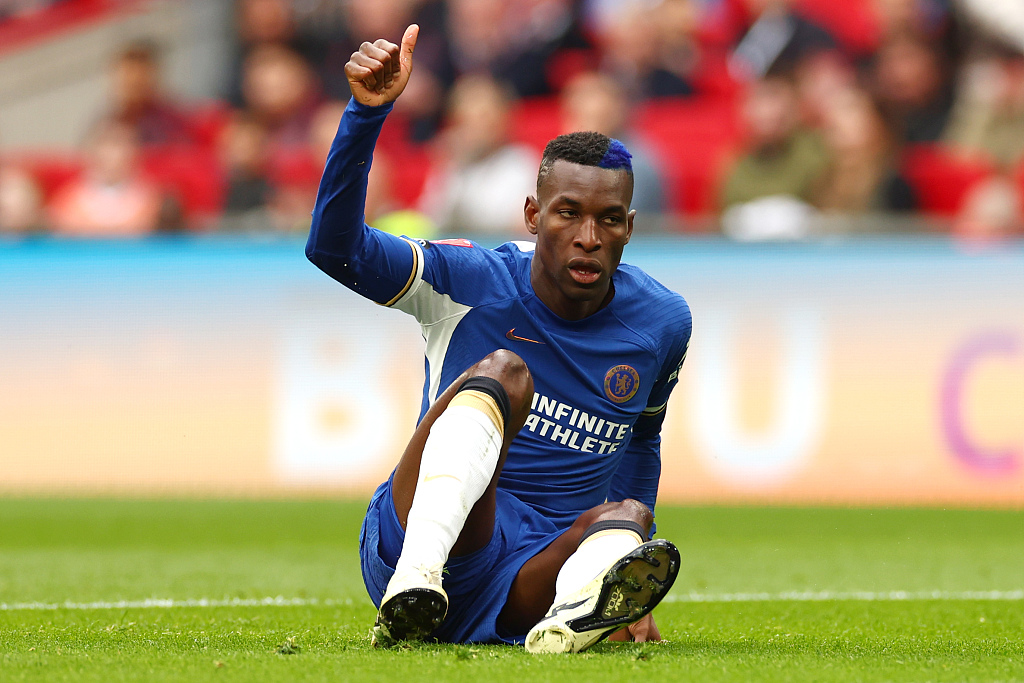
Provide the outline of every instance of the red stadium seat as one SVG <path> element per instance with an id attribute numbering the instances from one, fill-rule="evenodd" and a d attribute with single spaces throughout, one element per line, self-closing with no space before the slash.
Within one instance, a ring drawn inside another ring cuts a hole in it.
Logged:
<path id="1" fill-rule="evenodd" d="M 538 152 L 542 152 L 547 142 L 562 132 L 561 114 L 559 100 L 555 97 L 538 97 L 521 100 L 512 111 L 510 125 L 512 137 L 515 141 L 534 147 Z"/>
<path id="2" fill-rule="evenodd" d="M 304 146 L 277 147 L 270 152 L 268 165 L 271 183 L 278 187 L 304 188 L 312 191 L 317 188 L 323 169 L 324 161 L 315 158 L 312 150 Z"/>
<path id="3" fill-rule="evenodd" d="M 141 161 L 145 173 L 180 202 L 186 221 L 193 224 L 201 219 L 215 215 L 221 210 L 224 197 L 224 181 L 216 154 L 206 149 L 185 145 L 167 145 L 151 147 L 143 150 Z"/>
<path id="4" fill-rule="evenodd" d="M 670 205 L 673 209 L 691 215 L 706 214 L 715 211 L 717 188 L 722 163 L 727 153 L 736 146 L 741 136 L 741 128 L 737 108 L 731 100 L 719 98 L 657 99 L 646 103 L 637 113 L 635 120 L 638 130 L 659 150 L 664 161 L 669 165 L 670 185 L 669 195 Z"/>
<path id="5" fill-rule="evenodd" d="M 80 155 L 72 152 L 64 153 L 44 152 L 46 153 L 26 153 L 4 160 L 22 169 L 33 177 L 38 184 L 44 198 L 44 202 L 48 202 L 60 189 L 80 176 L 84 168 L 84 162 Z"/>
<path id="6" fill-rule="evenodd" d="M 417 204 L 426 181 L 430 166 L 429 156 L 424 148 L 410 146 L 403 150 L 392 154 L 390 170 L 392 185 L 392 192 L 395 198 L 403 208 L 413 208 Z"/>
<path id="7" fill-rule="evenodd" d="M 821 0 L 799 0 L 796 4 L 796 10 L 804 17 L 826 29 L 849 51 L 856 54 L 865 55 L 876 49 L 879 39 L 879 27 L 872 0 L 844 0 L 840 2 L 821 2 Z"/>
<path id="8" fill-rule="evenodd" d="M 975 185 L 991 177 L 996 171 L 990 162 L 979 159 L 966 159 L 939 145 L 915 145 L 904 152 L 902 171 L 917 195 L 920 210 L 926 213 L 942 216 L 954 216 L 961 210 L 964 200 Z"/>
<path id="9" fill-rule="evenodd" d="M 214 101 L 196 107 L 188 112 L 188 119 L 191 132 L 197 144 L 207 149 L 213 150 L 217 148 L 222 132 L 230 120 L 232 114 L 230 108 L 221 102 Z"/>

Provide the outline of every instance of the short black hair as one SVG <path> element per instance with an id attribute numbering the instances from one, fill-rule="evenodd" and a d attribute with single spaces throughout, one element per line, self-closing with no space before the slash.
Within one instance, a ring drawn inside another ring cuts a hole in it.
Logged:
<path id="1" fill-rule="evenodd" d="M 625 170 L 631 179 L 633 178 L 631 155 L 621 141 L 596 132 L 589 131 L 564 134 L 552 139 L 545 147 L 538 172 L 537 183 L 538 193 L 543 182 L 549 174 L 555 161 L 561 160 L 576 164 L 615 170 Z"/>

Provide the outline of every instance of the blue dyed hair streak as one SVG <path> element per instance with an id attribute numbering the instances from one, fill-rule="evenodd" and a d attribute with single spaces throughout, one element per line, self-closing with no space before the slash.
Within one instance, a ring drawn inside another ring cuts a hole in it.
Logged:
<path id="1" fill-rule="evenodd" d="M 614 170 L 622 169 L 632 172 L 632 156 L 623 143 L 617 139 L 610 138 L 607 150 L 598 164 L 599 167 Z"/>
<path id="2" fill-rule="evenodd" d="M 545 148 L 538 174 L 538 190 L 549 173 L 555 161 L 562 160 L 576 164 L 614 170 L 624 170 L 632 177 L 632 156 L 622 142 L 599 133 L 589 131 L 587 132 L 577 132 L 561 135 L 550 141 Z"/>

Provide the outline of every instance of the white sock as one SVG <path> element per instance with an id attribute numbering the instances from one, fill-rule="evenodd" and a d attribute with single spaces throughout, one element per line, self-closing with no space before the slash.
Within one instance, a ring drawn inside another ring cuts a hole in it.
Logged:
<path id="1" fill-rule="evenodd" d="M 492 397 L 482 392 L 468 390 L 459 393 L 433 424 L 423 450 L 417 486 L 407 522 L 403 549 L 396 566 L 395 576 L 417 568 L 438 569 L 446 562 L 471 510 L 487 488 L 495 472 L 503 438 L 503 419 Z"/>
<path id="2" fill-rule="evenodd" d="M 598 532 L 585 539 L 574 553 L 564 563 L 556 578 L 556 595 L 553 604 L 559 604 L 588 583 L 615 561 L 641 545 L 643 541 L 636 532 L 625 529 L 608 529 Z"/>

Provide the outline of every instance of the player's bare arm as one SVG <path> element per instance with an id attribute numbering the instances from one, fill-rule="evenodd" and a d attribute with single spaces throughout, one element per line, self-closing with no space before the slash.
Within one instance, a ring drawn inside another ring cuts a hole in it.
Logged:
<path id="1" fill-rule="evenodd" d="M 414 24 L 406 29 L 400 46 L 383 39 L 379 39 L 372 43 L 364 42 L 345 65 L 345 72 L 352 95 L 359 103 L 369 106 L 381 106 L 395 101 L 405 89 L 411 75 L 413 66 L 413 55 L 420 28 Z"/>

